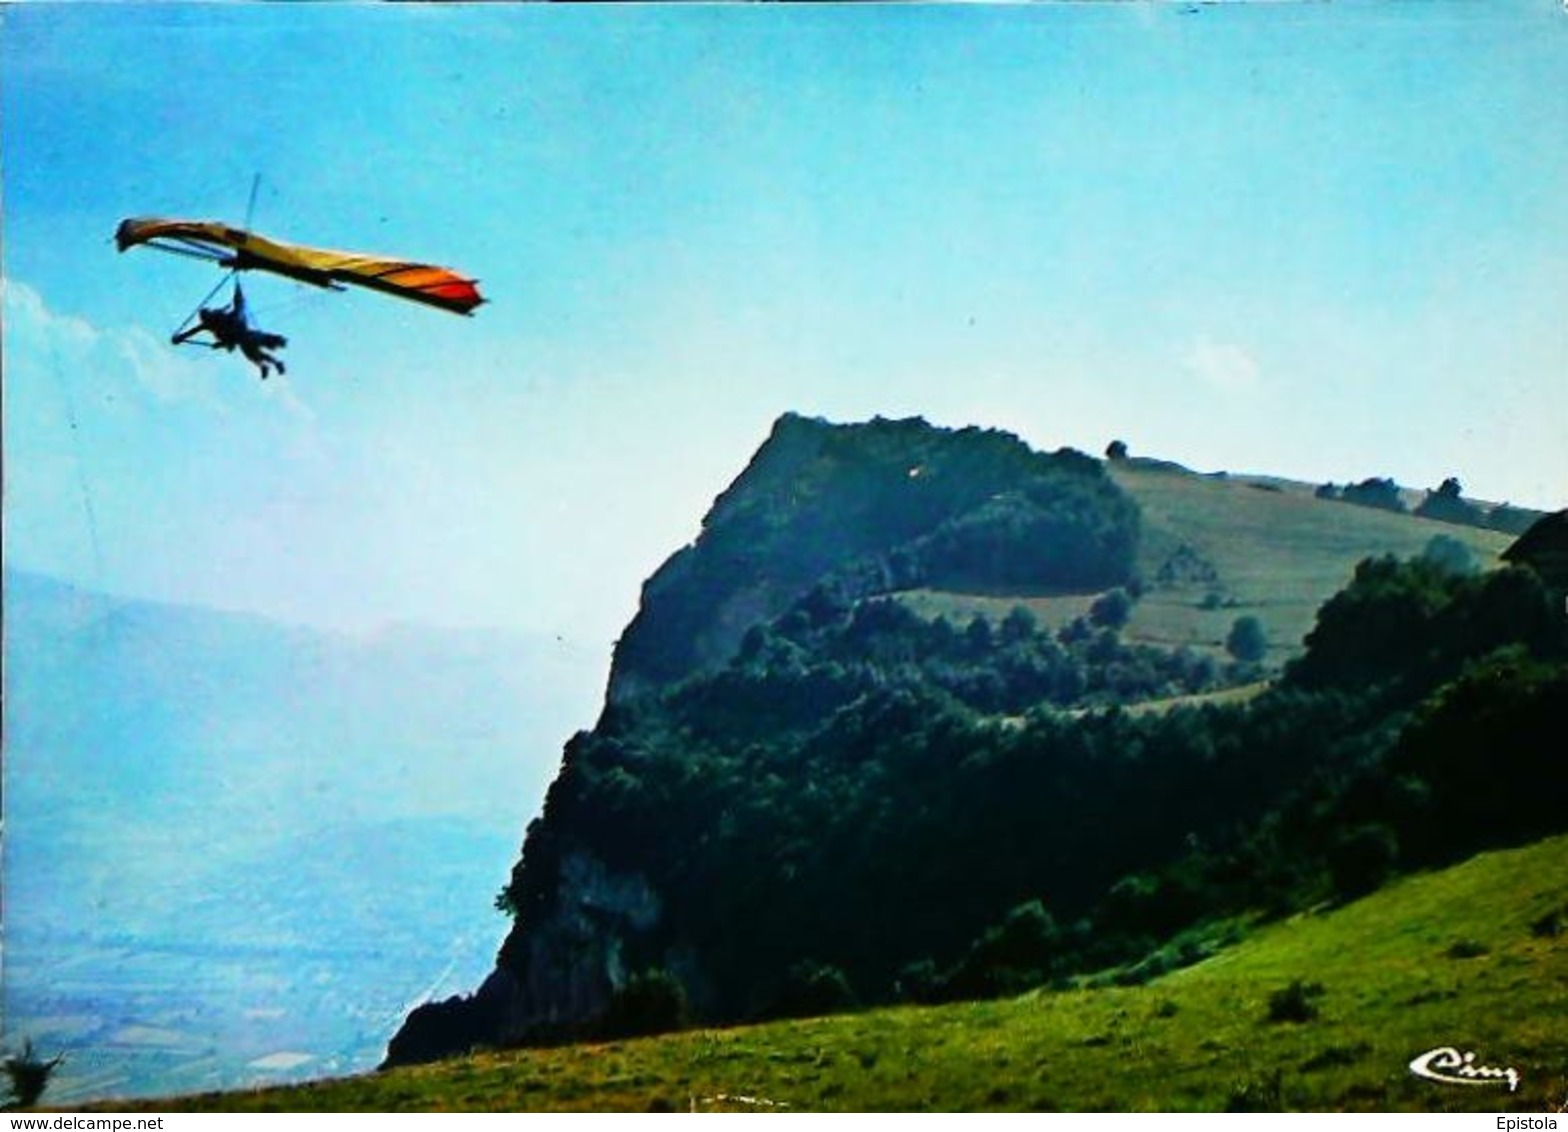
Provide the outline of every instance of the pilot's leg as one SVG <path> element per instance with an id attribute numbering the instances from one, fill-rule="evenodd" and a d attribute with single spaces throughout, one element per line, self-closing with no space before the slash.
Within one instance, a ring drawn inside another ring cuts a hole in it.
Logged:
<path id="1" fill-rule="evenodd" d="M 241 348 L 245 357 L 258 367 L 261 379 L 265 381 L 269 374 L 268 361 L 266 355 L 249 343 L 244 343 Z"/>

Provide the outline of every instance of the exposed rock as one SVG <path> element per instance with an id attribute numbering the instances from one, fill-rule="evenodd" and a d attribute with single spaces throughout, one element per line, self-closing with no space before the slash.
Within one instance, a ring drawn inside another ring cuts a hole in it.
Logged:
<path id="1" fill-rule="evenodd" d="M 641 876 L 614 873 L 586 853 L 572 851 L 563 858 L 556 902 L 544 919 L 509 937 L 501 961 L 474 995 L 426 1004 L 413 1011 L 390 1043 L 384 1065 L 409 1064 L 460 1054 L 479 1046 L 513 1045 L 535 1038 L 569 1033 L 580 1023 L 603 1015 L 614 992 L 630 974 L 624 956 L 625 941 L 656 926 L 663 910 L 658 895 Z"/>

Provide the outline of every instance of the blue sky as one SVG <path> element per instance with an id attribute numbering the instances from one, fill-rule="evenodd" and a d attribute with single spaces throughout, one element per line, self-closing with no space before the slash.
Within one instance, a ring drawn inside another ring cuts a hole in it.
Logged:
<path id="1" fill-rule="evenodd" d="M 4 177 L 6 560 L 108 589 L 354 629 L 389 620 L 518 626 L 606 646 L 634 612 L 639 583 L 681 544 L 784 410 L 853 421 L 879 414 L 1009 429 L 1037 445 L 1100 452 L 1110 439 L 1205 470 L 1265 471 L 1318 482 L 1387 474 L 1418 488 L 1457 474 L 1471 496 L 1556 509 L 1568 490 L 1568 19 L 1559 3 L 715 6 L 9 5 L 0 10 L 0 154 Z M 264 324 L 290 336 L 288 378 L 262 384 L 238 357 L 167 346 L 167 336 L 217 279 L 203 264 L 112 248 L 115 223 L 136 214 L 241 220 L 256 172 L 255 229 L 285 240 L 435 260 L 477 275 L 492 302 L 468 320 L 369 294 L 331 295 L 255 276 L 246 289 Z"/>

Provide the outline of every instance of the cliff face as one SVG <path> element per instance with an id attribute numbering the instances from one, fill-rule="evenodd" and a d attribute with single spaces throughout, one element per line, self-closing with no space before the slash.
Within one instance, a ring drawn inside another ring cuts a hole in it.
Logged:
<path id="1" fill-rule="evenodd" d="M 662 910 L 658 895 L 637 873 L 613 873 L 586 852 L 572 852 L 562 859 L 557 876 L 556 904 L 553 913 L 536 921 L 528 931 L 514 931 L 506 944 L 506 956 L 473 996 L 417 1007 L 388 1047 L 387 1064 L 423 1062 L 482 1044 L 493 1045 L 527 1036 L 569 1032 L 575 1024 L 604 1015 L 614 990 L 629 974 L 621 946 L 624 935 L 648 931 L 658 924 Z"/>
<path id="2" fill-rule="evenodd" d="M 617 643 L 607 693 L 608 702 L 621 702 L 698 669 L 721 662 L 734 649 L 745 629 L 778 611 L 788 589 L 801 583 L 788 564 L 761 562 L 761 545 L 726 555 L 724 543 L 738 543 L 748 509 L 765 498 L 793 502 L 787 487 L 818 452 L 823 431 L 818 423 L 787 414 L 776 422 L 771 434 L 730 488 L 716 499 L 696 542 L 674 553 L 644 585 L 638 611 Z M 728 557 L 729 578 L 721 576 L 720 556 Z M 754 537 L 766 533 L 751 528 L 743 534 Z"/>
<path id="3" fill-rule="evenodd" d="M 1099 589 L 1125 581 L 1137 535 L 1136 508 L 1109 483 L 1097 462 L 1076 453 L 1039 454 L 1008 433 L 975 429 L 943 430 L 916 419 L 845 426 L 785 414 L 734 484 L 717 499 L 694 543 L 673 555 L 645 585 L 638 612 L 617 645 L 609 687 L 609 703 L 619 704 L 694 674 L 710 672 L 733 656 L 748 629 L 777 617 L 813 587 L 825 584 L 847 599 L 917 587 L 1006 588 L 1035 592 Z"/>
<path id="4" fill-rule="evenodd" d="M 740 654 L 755 657 L 764 628 L 786 616 L 798 620 L 822 609 L 844 610 L 880 595 L 922 586 L 1039 593 L 1101 590 L 1128 580 L 1137 540 L 1138 510 L 1105 476 L 1099 463 L 1077 453 L 1040 454 L 1004 432 L 937 429 L 918 419 L 841 426 L 787 414 L 706 517 L 697 541 L 672 556 L 644 586 L 640 608 L 616 648 L 604 716 L 596 730 L 571 741 L 541 818 L 532 825 L 503 902 L 516 917 L 493 974 L 473 996 L 416 1009 L 389 1048 L 388 1062 L 418 1061 L 469 1048 L 572 1032 L 603 1015 L 630 973 L 653 968 L 674 974 L 698 1014 L 735 1017 L 745 1006 L 736 980 L 714 975 L 711 940 L 694 923 L 715 913 L 712 900 L 693 918 L 693 895 L 704 887 L 692 861 L 733 856 L 729 841 L 760 858 L 753 892 L 714 898 L 767 899 L 767 864 L 779 851 L 723 797 L 707 798 L 699 756 L 666 758 L 664 720 L 672 696 L 716 697 L 712 709 L 693 708 L 717 751 L 739 750 L 748 735 L 764 746 L 797 725 L 777 712 L 791 696 L 726 691 L 724 673 Z M 881 679 L 873 665 L 864 688 L 802 686 L 792 693 L 806 719 L 819 720 Z M 712 829 L 645 819 L 679 812 L 714 818 Z M 735 931 L 761 920 L 735 909 Z M 662 753 L 651 762 L 638 751 L 656 748 Z"/>

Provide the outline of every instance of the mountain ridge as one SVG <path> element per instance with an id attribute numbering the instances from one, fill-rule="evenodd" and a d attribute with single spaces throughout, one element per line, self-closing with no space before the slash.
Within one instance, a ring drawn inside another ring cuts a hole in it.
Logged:
<path id="1" fill-rule="evenodd" d="M 645 588 L 637 617 L 617 651 L 604 714 L 568 744 L 541 816 L 498 903 L 515 917 L 493 974 L 469 997 L 428 1004 L 413 1014 L 389 1047 L 388 1063 L 432 1058 L 470 1045 L 558 1039 L 606 1018 L 645 975 L 707 1020 L 773 1013 L 804 994 L 848 1000 L 868 983 L 983 994 L 998 976 L 981 937 L 1038 931 L 1052 963 L 1097 955 L 1092 937 L 1029 909 L 1031 890 L 1069 917 L 1091 914 L 1119 941 L 1105 955 L 1149 947 L 1187 921 L 1186 877 L 1138 874 L 1182 859 L 1183 830 L 1215 836 L 1310 787 L 1317 742 L 1357 759 L 1356 738 L 1397 701 L 1363 696 L 1350 715 L 1317 692 L 1181 711 L 1117 715 L 1113 705 L 1199 693 L 1279 675 L 1299 655 L 1318 606 L 1344 584 L 1381 585 L 1356 562 L 1393 552 L 1422 559 L 1445 534 L 1461 548 L 1455 574 L 1435 562 L 1394 571 L 1394 587 L 1430 590 L 1435 607 L 1489 601 L 1520 625 L 1543 614 L 1529 585 L 1464 580 L 1496 562 L 1507 536 L 1154 464 L 1033 453 L 1007 433 L 938 429 L 918 419 L 835 425 L 787 415 L 710 512 L 696 541 L 670 558 Z M 1206 627 L 1270 616 L 1269 566 L 1306 560 L 1309 570 L 1285 579 L 1295 620 L 1250 659 Z M 1059 832 L 1026 833 L 1035 847 L 1001 870 L 982 846 L 1028 817 L 1019 801 L 1042 789 L 1058 798 Z M 1116 807 L 1105 800 L 1077 812 L 1063 800 L 1118 799 L 1147 817 L 1138 847 L 1120 846 L 1094 831 Z M 927 469 L 979 468 L 979 489 L 922 510 Z M 1216 761 L 1203 744 L 1289 741 L 1261 779 L 1238 752 Z M 859 938 L 833 923 L 878 902 L 892 925 Z M 1119 752 L 1168 746 L 1171 769 L 1153 776 Z M 1180 616 L 1199 628 L 1166 643 L 1149 631 Z M 926 809 L 955 811 L 967 831 L 921 823 Z M 1233 811 L 1197 803 L 1207 774 Z M 1077 532 L 1110 536 L 1089 539 L 1089 571 L 1075 569 Z M 965 887 L 961 870 L 989 860 L 991 881 Z M 1086 873 L 1070 855 L 1093 847 L 1103 856 Z M 1229 522 L 1243 545 L 1227 557 L 1221 535 Z M 1281 879 L 1282 890 L 1307 892 L 1318 879 Z M 782 546 L 787 568 L 771 572 L 766 552 Z M 1184 802 L 1160 816 L 1161 790 Z"/>
<path id="2" fill-rule="evenodd" d="M 721 664 L 732 656 L 746 630 L 783 612 L 814 585 L 830 584 L 848 595 L 864 596 L 984 572 L 1066 588 L 1103 587 L 1126 579 L 1137 537 L 1136 516 L 1096 462 L 1076 451 L 1039 454 L 1001 430 L 937 430 L 919 418 L 874 420 L 850 427 L 785 413 L 732 484 L 715 499 L 694 542 L 674 553 L 645 584 L 638 611 L 617 644 L 607 698 L 610 704 Z M 991 562 L 972 561 L 976 554 L 990 555 Z"/>

